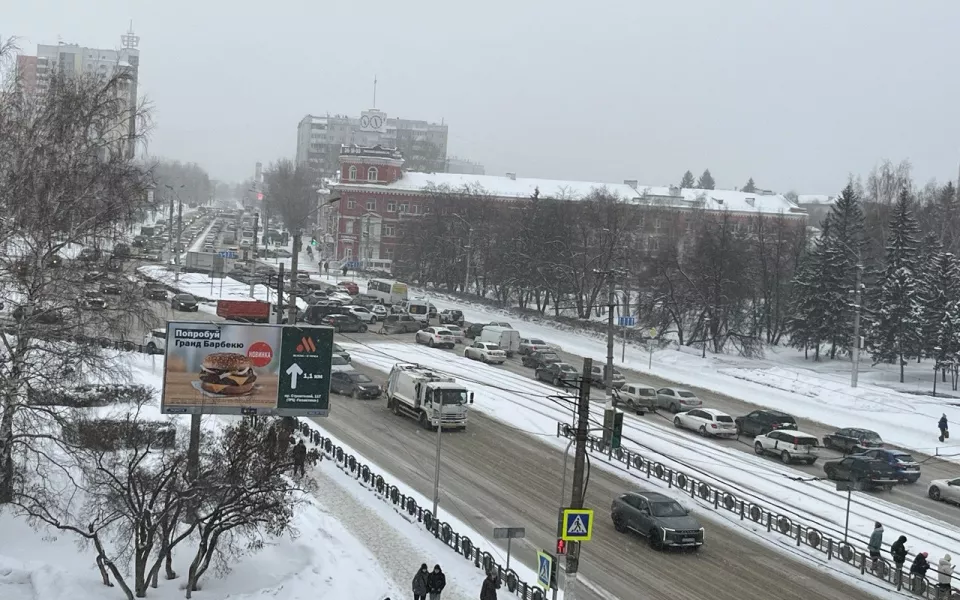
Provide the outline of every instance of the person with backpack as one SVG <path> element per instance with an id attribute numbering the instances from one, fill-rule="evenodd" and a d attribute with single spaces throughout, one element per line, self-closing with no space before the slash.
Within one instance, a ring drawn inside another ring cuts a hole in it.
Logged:
<path id="1" fill-rule="evenodd" d="M 446 584 L 445 574 L 443 572 L 439 564 L 435 564 L 433 571 L 428 575 L 428 586 L 429 600 L 440 600 L 442 590 L 443 590 Z"/>
<path id="2" fill-rule="evenodd" d="M 949 438 L 948 424 L 947 417 L 944 412 L 938 423 L 938 427 L 940 431 L 939 441 L 942 442 Z"/>
<path id="3" fill-rule="evenodd" d="M 938 587 L 940 591 L 939 597 L 946 598 L 950 598 L 951 592 L 952 577 L 955 568 L 952 564 L 952 559 L 949 554 L 945 554 L 943 558 L 938 563 Z"/>
<path id="4" fill-rule="evenodd" d="M 415 575 L 412 582 L 412 588 L 414 600 L 426 600 L 426 595 L 429 588 L 429 574 L 427 564 L 423 563 Z"/>
<path id="5" fill-rule="evenodd" d="M 911 590 L 915 592 L 920 589 L 920 580 L 924 578 L 926 573 L 930 566 L 927 560 L 928 552 L 922 552 L 917 554 L 911 567 L 910 572 L 912 577 L 911 586 Z"/>
<path id="6" fill-rule="evenodd" d="M 307 450 L 302 439 L 293 447 L 292 454 L 294 469 L 294 475 L 305 476 L 305 462 Z"/>
<path id="7" fill-rule="evenodd" d="M 497 600 L 497 594 L 496 590 L 500 588 L 500 582 L 494 570 L 490 569 L 487 573 L 487 577 L 484 579 L 480 593 L 479 600 Z"/>

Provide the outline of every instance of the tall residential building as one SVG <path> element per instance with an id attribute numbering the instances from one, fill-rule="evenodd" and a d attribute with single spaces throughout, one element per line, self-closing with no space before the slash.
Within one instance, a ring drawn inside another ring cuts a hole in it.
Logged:
<path id="1" fill-rule="evenodd" d="M 106 79 L 119 75 L 125 76 L 119 90 L 129 110 L 124 124 L 120 127 L 118 137 L 133 139 L 137 134 L 136 112 L 138 93 L 139 55 L 139 37 L 134 34 L 132 28 L 121 37 L 121 49 L 88 48 L 74 44 L 59 43 L 55 45 L 38 44 L 36 56 L 20 55 L 17 59 L 17 66 L 27 94 L 42 93 L 47 89 L 53 72 L 58 72 L 74 76 L 96 76 Z M 130 145 L 124 150 L 131 156 L 135 149 Z"/>
<path id="2" fill-rule="evenodd" d="M 372 109 L 362 112 L 358 118 L 344 115 L 306 116 L 298 124 L 296 160 L 298 164 L 308 165 L 322 177 L 327 178 L 334 177 L 339 168 L 340 150 L 343 145 L 374 146 L 397 149 L 403 154 L 407 169 L 426 172 L 444 172 L 446 164 L 448 125 L 424 121 L 388 117 L 384 111 Z"/>
<path id="3" fill-rule="evenodd" d="M 446 168 L 443 170 L 447 173 L 475 175 L 485 175 L 485 169 L 483 165 L 466 159 L 455 157 L 448 157 L 446 160 Z"/>

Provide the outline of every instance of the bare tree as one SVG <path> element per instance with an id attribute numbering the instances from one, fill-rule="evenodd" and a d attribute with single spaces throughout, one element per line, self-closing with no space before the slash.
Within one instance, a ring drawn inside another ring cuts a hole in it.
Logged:
<path id="1" fill-rule="evenodd" d="M 301 248 L 303 230 L 309 226 L 309 220 L 319 208 L 318 197 L 311 174 L 305 166 L 297 165 L 287 159 L 283 159 L 273 164 L 264 174 L 271 211 L 278 211 L 293 239 L 293 251 L 291 261 L 291 277 L 289 291 L 290 306 L 288 318 L 290 323 L 295 323 L 297 317 L 296 290 L 299 252 Z"/>
<path id="2" fill-rule="evenodd" d="M 127 230 L 143 215 L 151 180 L 149 171 L 128 157 L 127 147 L 134 142 L 125 127 L 131 114 L 141 123 L 149 116 L 144 106 L 130 107 L 124 98 L 125 73 L 106 79 L 67 76 L 55 70 L 45 92 L 28 96 L 14 76 L 0 87 L 0 216 L 0 239 L 5 244 L 0 256 L 0 312 L 6 323 L 0 330 L 0 503 L 12 500 L 16 485 L 15 459 L 35 450 L 29 441 L 47 436 L 56 414 L 31 404 L 27 397 L 98 374 L 116 371 L 123 368 L 89 340 L 98 338 L 129 339 L 134 326 L 152 326 L 152 315 L 141 309 L 133 288 L 129 284 L 105 310 L 83 294 L 118 262 L 111 252 L 125 240 Z"/>

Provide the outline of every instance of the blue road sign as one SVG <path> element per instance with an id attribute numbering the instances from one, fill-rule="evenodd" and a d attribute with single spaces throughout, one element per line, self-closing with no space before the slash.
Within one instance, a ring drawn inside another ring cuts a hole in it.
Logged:
<path id="1" fill-rule="evenodd" d="M 238 254 L 236 252 L 232 251 L 222 251 L 218 252 L 219 257 L 230 259 L 236 259 L 238 258 Z"/>
<path id="2" fill-rule="evenodd" d="M 590 541 L 592 535 L 593 509 L 565 509 L 563 512 L 563 531 L 561 537 L 567 541 Z"/>
<path id="3" fill-rule="evenodd" d="M 553 570 L 553 556 L 543 551 L 538 551 L 537 583 L 542 587 L 546 589 L 550 588 L 551 582 L 551 577 Z"/>
<path id="4" fill-rule="evenodd" d="M 622 327 L 632 327 L 636 325 L 636 318 L 633 316 L 622 316 L 618 318 L 618 325 Z"/>

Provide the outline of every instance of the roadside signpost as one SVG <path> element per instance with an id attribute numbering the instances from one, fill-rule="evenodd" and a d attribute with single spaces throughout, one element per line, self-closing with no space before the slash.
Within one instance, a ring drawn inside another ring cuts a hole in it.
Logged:
<path id="1" fill-rule="evenodd" d="M 537 579 L 537 584 L 546 589 L 553 587 L 556 589 L 557 562 L 556 557 L 545 551 L 542 550 L 537 553 L 538 558 Z"/>
<path id="2" fill-rule="evenodd" d="M 577 542 L 590 541 L 592 537 L 592 532 L 594 511 L 591 509 L 574 509 L 568 508 L 563 510 L 563 528 L 561 534 L 561 538 L 566 541 L 573 541 Z"/>
<path id="3" fill-rule="evenodd" d="M 494 539 L 507 539 L 507 548 L 506 569 L 509 569 L 511 554 L 511 547 L 512 539 L 521 539 L 525 538 L 525 528 L 519 527 L 507 527 L 503 528 L 494 528 Z"/>
<path id="4" fill-rule="evenodd" d="M 625 362 L 625 350 L 627 333 L 626 333 L 628 327 L 636 327 L 636 317 L 632 316 L 620 316 L 618 319 L 618 324 L 622 329 L 622 348 L 621 363 Z"/>

